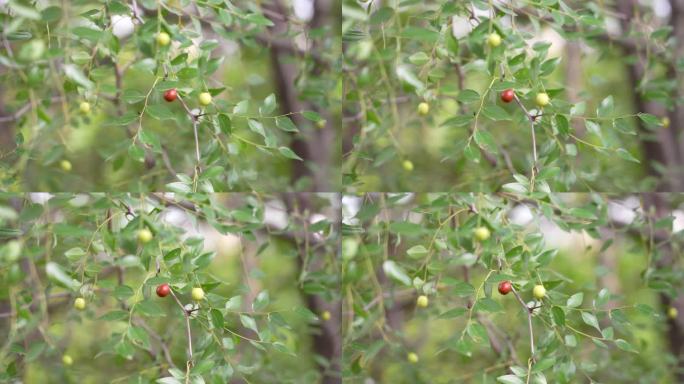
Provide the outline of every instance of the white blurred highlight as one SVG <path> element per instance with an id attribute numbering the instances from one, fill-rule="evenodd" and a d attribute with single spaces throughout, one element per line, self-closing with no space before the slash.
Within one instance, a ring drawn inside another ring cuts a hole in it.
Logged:
<path id="1" fill-rule="evenodd" d="M 640 203 L 638 198 L 632 196 L 623 200 L 615 201 L 609 201 L 608 206 L 608 215 L 610 219 L 624 225 L 631 224 L 637 216 L 637 211 L 640 210 Z"/>
<path id="2" fill-rule="evenodd" d="M 346 195 L 342 197 L 342 220 L 343 224 L 350 225 L 358 225 L 359 221 L 355 217 L 360 210 L 362 203 L 361 197 L 350 195 Z"/>
<path id="3" fill-rule="evenodd" d="M 310 21 L 313 17 L 315 8 L 314 7 L 314 0 L 293 0 L 293 6 L 295 17 L 302 21 L 306 22 Z"/>
<path id="4" fill-rule="evenodd" d="M 129 36 L 133 33 L 134 29 L 134 24 L 132 18 L 128 16 L 122 15 L 113 15 L 111 18 L 112 28 L 112 32 L 117 38 L 121 39 L 125 38 Z"/>
<path id="5" fill-rule="evenodd" d="M 181 209 L 173 207 L 169 207 L 162 212 L 160 216 L 162 222 L 172 226 L 180 228 L 185 231 L 181 238 L 185 239 L 193 237 L 202 237 L 204 240 L 204 249 L 208 251 L 213 251 L 219 254 L 233 254 L 236 248 L 241 249 L 241 241 L 239 237 L 232 234 L 222 234 L 213 227 L 202 222 L 198 224 L 188 213 Z"/>
<path id="6" fill-rule="evenodd" d="M 676 210 L 672 212 L 674 217 L 672 228 L 673 226 L 672 231 L 675 233 L 684 230 L 684 211 L 680 210 Z"/>
<path id="7" fill-rule="evenodd" d="M 525 226 L 531 223 L 534 218 L 533 212 L 528 206 L 523 204 L 519 204 L 512 209 L 511 210 L 508 215 L 510 221 L 514 224 L 521 226 Z"/>
<path id="8" fill-rule="evenodd" d="M 280 230 L 286 229 L 288 223 L 288 219 L 286 211 L 286 206 L 282 201 L 278 200 L 272 200 L 265 203 L 264 208 L 264 222 L 268 225 Z"/>
<path id="9" fill-rule="evenodd" d="M 29 193 L 29 198 L 31 202 L 43 205 L 53 197 L 53 195 L 49 193 L 41 192 L 35 192 L 33 193 Z"/>

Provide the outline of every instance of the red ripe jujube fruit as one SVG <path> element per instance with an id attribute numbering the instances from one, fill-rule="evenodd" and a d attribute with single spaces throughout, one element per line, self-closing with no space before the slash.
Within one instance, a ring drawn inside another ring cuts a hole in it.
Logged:
<path id="1" fill-rule="evenodd" d="M 174 89 L 170 89 L 164 92 L 164 99 L 168 102 L 172 102 L 176 100 L 177 96 L 177 91 L 174 87 Z"/>
<path id="2" fill-rule="evenodd" d="M 501 94 L 501 100 L 506 103 L 508 103 L 512 101 L 514 99 L 515 93 L 513 89 L 505 89 Z"/>
<path id="3" fill-rule="evenodd" d="M 498 286 L 498 290 L 500 294 L 505 295 L 512 291 L 512 285 L 510 281 L 501 281 Z"/>
<path id="4" fill-rule="evenodd" d="M 160 297 L 164 297 L 168 296 L 171 290 L 169 285 L 165 283 L 160 285 L 156 288 L 156 294 Z"/>

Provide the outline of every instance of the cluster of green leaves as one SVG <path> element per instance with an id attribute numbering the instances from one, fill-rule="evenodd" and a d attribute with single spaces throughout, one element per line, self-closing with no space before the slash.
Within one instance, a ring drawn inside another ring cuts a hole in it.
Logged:
<path id="1" fill-rule="evenodd" d="M 623 96 L 640 91 L 646 99 L 664 102 L 673 89 L 669 86 L 661 92 L 623 89 L 625 81 L 614 73 L 595 73 L 592 82 L 602 81 L 600 89 L 588 81 L 578 100 L 568 101 L 562 71 L 567 59 L 550 41 L 581 41 L 606 58 L 596 63 L 587 61 L 588 72 L 606 71 L 621 64 L 613 60 L 614 50 L 604 44 L 609 11 L 597 4 L 578 3 L 576 10 L 563 1 L 501 3 L 484 1 L 388 4 L 364 6 L 351 0 L 344 2 L 345 79 L 350 120 L 348 130 L 354 145 L 346 154 L 344 168 L 346 184 L 362 190 L 415 190 L 416 185 L 430 186 L 425 192 L 450 188 L 456 191 L 480 189 L 490 191 L 515 178 L 527 190 L 550 187 L 555 191 L 606 188 L 633 191 L 635 183 L 641 188 L 652 187 L 653 180 L 643 180 L 639 164 L 637 126 L 641 124 L 650 130 L 642 135 L 652 135 L 663 126 L 660 117 L 630 111 L 632 99 Z M 649 78 L 665 80 L 660 63 L 674 62 L 673 58 L 653 55 L 653 70 L 649 71 Z M 500 92 L 513 88 L 529 115 L 515 101 L 506 104 L 500 100 Z M 541 108 L 535 105 L 535 96 L 543 92 L 551 97 L 551 105 Z M 668 31 L 663 30 L 647 43 L 657 47 L 667 41 Z M 500 35 L 503 43 L 496 47 L 487 45 L 487 37 L 493 33 Z M 430 112 L 423 117 L 416 108 L 420 102 L 428 102 Z M 536 144 L 531 137 L 530 116 L 535 116 Z M 533 172 L 533 143 L 538 153 L 537 172 Z M 402 171 L 402 162 L 411 161 L 416 165 Z M 454 36 L 454 29 L 469 29 Z M 551 39 L 551 30 L 558 36 Z"/>
<path id="2" fill-rule="evenodd" d="M 542 200 L 526 200 L 513 195 L 433 194 L 362 195 L 363 205 L 343 229 L 343 290 L 347 293 L 344 305 L 353 314 L 344 330 L 345 376 L 360 382 L 368 376 L 388 382 L 461 382 L 457 378 L 477 378 L 483 382 L 524 383 L 573 383 L 589 378 L 595 382 L 628 382 L 634 377 L 643 377 L 646 383 L 663 375 L 676 360 L 667 356 L 666 361 L 650 358 L 648 351 L 662 352 L 650 332 L 661 332 L 665 318 L 657 307 L 656 292 L 672 293 L 673 270 L 654 271 L 653 260 L 658 258 L 648 228 L 672 229 L 671 218 L 652 223 L 640 215 L 626 227 L 617 228 L 608 215 L 608 198 L 598 195 L 573 195 L 553 194 Z M 624 291 L 612 292 L 594 279 L 613 272 L 594 264 L 596 256 L 606 252 L 629 253 L 630 272 L 618 275 L 624 280 Z M 589 237 L 584 249 L 578 246 L 568 254 L 546 245 L 541 229 L 552 224 L 569 233 L 583 233 Z M 527 312 L 513 294 L 499 295 L 497 287 L 501 281 L 509 281 L 531 311 L 535 354 L 531 359 Z M 516 224 L 514 208 L 527 207 L 533 218 L 529 224 Z M 532 289 L 539 283 L 548 291 L 542 301 L 533 300 Z M 483 242 L 475 238 L 474 229 L 486 226 L 492 236 Z M 658 275 L 656 284 L 635 277 L 646 269 Z M 427 295 L 430 303 L 426 309 L 416 305 L 417 295 Z M 421 356 L 418 364 L 405 364 L 409 352 Z M 671 240 L 660 238 L 660 244 L 668 244 Z M 644 233 L 633 237 L 632 232 Z"/>
<path id="3" fill-rule="evenodd" d="M 0 299 L 12 305 L 3 308 L 3 342 L 0 348 L 1 381 L 33 377 L 37 380 L 51 370 L 50 375 L 70 382 L 69 377 L 96 381 L 125 380 L 171 383 L 224 383 L 236 378 L 266 382 L 296 380 L 302 377 L 314 382 L 319 375 L 314 357 L 306 340 L 321 319 L 302 302 L 300 285 L 315 293 L 322 292 L 337 275 L 324 269 L 298 271 L 296 265 L 306 250 L 292 239 L 308 229 L 317 234 L 320 243 L 310 246 L 325 255 L 333 255 L 337 240 L 335 228 L 326 218 L 308 226 L 292 222 L 280 229 L 269 228 L 265 222 L 263 195 L 192 194 L 177 200 L 165 195 L 58 194 L 43 202 L 34 202 L 27 196 L 13 195 L 4 197 L 0 203 L 0 221 L 4 243 L 0 248 Z M 192 310 L 190 317 L 193 358 L 186 371 L 188 343 L 183 312 L 173 297 L 158 298 L 154 288 L 167 282 L 185 308 Z M 207 251 L 203 235 L 212 233 L 235 236 L 232 246 L 218 257 L 215 251 Z M 190 290 L 201 286 L 206 293 L 205 299 L 197 302 L 190 299 Z M 138 230 L 148 228 L 153 234 L 151 241 L 143 243 L 138 240 Z M 75 297 L 83 297 L 87 303 L 84 312 L 71 307 Z M 58 362 L 67 353 L 74 357 L 73 369 Z M 258 257 L 259 265 L 244 265 L 244 257 Z M 329 202 L 323 198 L 316 200 L 316 207 L 324 209 Z M 307 258 L 312 266 L 319 259 L 313 255 Z M 214 229 L 195 232 L 204 227 Z"/>
<path id="4" fill-rule="evenodd" d="M 102 184 L 117 190 L 156 190 L 171 182 L 169 189 L 185 191 L 222 191 L 240 189 L 261 189 L 271 181 L 285 183 L 288 179 L 281 176 L 292 162 L 303 160 L 288 145 L 301 129 L 291 119 L 293 113 L 303 116 L 300 124 L 312 129 L 325 122 L 315 111 L 279 112 L 274 86 L 268 68 L 270 58 L 268 44 L 258 39 L 292 39 L 302 32 L 294 28 L 277 34 L 267 31 L 273 24 L 256 3 L 204 2 L 192 7 L 189 1 L 173 2 L 137 1 L 139 8 L 134 14 L 128 1 L 89 1 L 62 8 L 58 1 L 35 6 L 12 1 L 1 15 L 5 48 L 14 47 L 0 54 L 0 62 L 7 70 L 2 74 L 3 86 L 13 100 L 6 108 L 19 111 L 25 106 L 31 109 L 18 119 L 16 129 L 16 150 L 3 156 L 7 161 L 2 170 L 3 185 L 35 190 L 99 190 Z M 179 102 L 167 103 L 162 97 L 163 91 L 176 87 L 187 108 Z M 197 99 L 200 92 L 208 92 L 215 98 L 204 108 Z M 161 46 L 154 37 L 162 32 L 172 37 L 169 45 Z M 196 150 L 192 114 L 200 115 Z M 306 99 L 315 102 L 325 102 L 328 95 L 318 92 Z M 75 167 L 66 172 L 58 168 L 61 160 L 69 160 Z M 308 70 L 310 57 L 296 58 L 302 71 Z M 227 42 L 238 43 L 237 51 L 226 56 Z M 289 85 L 306 91 L 311 85 L 303 82 Z M 90 111 L 84 114 L 79 108 L 82 102 L 90 103 Z M 320 34 L 315 38 L 325 41 L 334 37 Z M 117 31 L 117 26 L 129 27 L 130 31 Z M 258 181 L 257 176 L 264 173 L 270 176 Z M 322 71 L 319 84 L 328 79 Z M 35 180 L 27 175 L 28 171 L 36 175 Z"/>

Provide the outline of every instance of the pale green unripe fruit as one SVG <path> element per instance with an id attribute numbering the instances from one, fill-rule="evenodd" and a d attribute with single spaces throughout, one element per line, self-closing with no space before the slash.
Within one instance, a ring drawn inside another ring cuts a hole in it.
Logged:
<path id="1" fill-rule="evenodd" d="M 344 260 L 352 260 L 356 256 L 358 252 L 359 244 L 357 240 L 353 238 L 343 238 L 341 245 L 341 255 Z"/>
<path id="2" fill-rule="evenodd" d="M 429 104 L 425 102 L 421 102 L 418 106 L 418 113 L 423 116 L 428 114 L 429 112 Z"/>
<path id="3" fill-rule="evenodd" d="M 157 34 L 156 39 L 157 43 L 161 46 L 168 46 L 171 40 L 170 36 L 165 32 L 161 32 Z"/>
<path id="4" fill-rule="evenodd" d="M 407 354 L 407 360 L 411 363 L 415 364 L 416 363 L 419 361 L 418 355 L 415 353 L 411 352 Z"/>
<path id="5" fill-rule="evenodd" d="M 149 229 L 145 228 L 140 230 L 137 233 L 137 237 L 139 242 L 144 244 L 149 242 L 152 240 L 153 236 L 152 232 Z"/>
<path id="6" fill-rule="evenodd" d="M 414 167 L 413 163 L 409 160 L 404 160 L 402 164 L 402 168 L 403 167 L 405 171 L 409 172 L 413 170 L 414 168 Z"/>
<path id="7" fill-rule="evenodd" d="M 668 116 L 661 118 L 661 124 L 664 128 L 668 128 L 669 127 L 671 122 Z"/>
<path id="8" fill-rule="evenodd" d="M 210 93 L 206 92 L 203 92 L 199 94 L 199 101 L 201 105 L 206 106 L 212 103 L 212 97 Z"/>
<path id="9" fill-rule="evenodd" d="M 474 230 L 474 234 L 475 238 L 479 241 L 485 241 L 490 238 L 491 232 L 490 234 L 490 230 L 486 227 L 479 227 Z"/>
<path id="10" fill-rule="evenodd" d="M 64 355 L 62 359 L 64 365 L 65 365 L 69 366 L 73 364 L 73 360 L 71 356 L 69 355 Z"/>
<path id="11" fill-rule="evenodd" d="M 534 295 L 535 299 L 540 300 L 544 298 L 546 293 L 546 290 L 544 286 L 542 285 L 536 285 L 533 289 L 533 297 Z"/>
<path id="12" fill-rule="evenodd" d="M 537 105 L 541 107 L 547 106 L 550 102 L 550 98 L 549 98 L 548 94 L 544 93 L 538 93 L 535 100 Z"/>
<path id="13" fill-rule="evenodd" d="M 500 35 L 498 33 L 494 32 L 490 34 L 489 34 L 487 38 L 487 44 L 491 47 L 497 47 L 502 44 L 502 39 Z"/>
<path id="14" fill-rule="evenodd" d="M 84 298 L 80 297 L 76 298 L 73 305 L 75 309 L 82 310 L 84 310 L 86 306 L 86 302 Z"/>
<path id="15" fill-rule="evenodd" d="M 667 316 L 671 319 L 676 319 L 678 316 L 678 309 L 674 307 L 669 307 L 667 312 Z"/>
<path id="16" fill-rule="evenodd" d="M 22 243 L 16 240 L 11 240 L 7 242 L 4 250 L 4 254 L 0 252 L 0 256 L 5 256 L 3 258 L 9 262 L 14 262 L 18 260 L 20 256 L 22 249 Z"/>
<path id="17" fill-rule="evenodd" d="M 195 287 L 197 288 L 193 288 L 191 294 L 192 299 L 196 301 L 200 301 L 204 299 L 205 295 L 205 294 L 202 288 L 200 287 Z"/>
<path id="18" fill-rule="evenodd" d="M 327 321 L 330 320 L 331 316 L 331 313 L 328 311 L 326 310 L 321 313 L 321 318 L 323 321 Z"/>
<path id="19" fill-rule="evenodd" d="M 79 108 L 80 112 L 84 114 L 88 114 L 90 112 L 91 108 L 91 107 L 89 103 L 85 101 L 84 101 L 80 103 Z"/>
<path id="20" fill-rule="evenodd" d="M 45 51 L 46 46 L 44 41 L 40 39 L 34 39 L 23 45 L 18 55 L 20 60 L 28 62 L 38 60 L 42 57 Z"/>
<path id="21" fill-rule="evenodd" d="M 420 295 L 417 299 L 416 303 L 417 307 L 424 308 L 425 308 L 429 305 L 429 301 L 428 297 L 424 295 Z"/>
<path id="22" fill-rule="evenodd" d="M 71 171 L 72 167 L 72 165 L 70 161 L 68 160 L 61 160 L 59 164 L 61 169 L 66 172 L 67 172 Z"/>

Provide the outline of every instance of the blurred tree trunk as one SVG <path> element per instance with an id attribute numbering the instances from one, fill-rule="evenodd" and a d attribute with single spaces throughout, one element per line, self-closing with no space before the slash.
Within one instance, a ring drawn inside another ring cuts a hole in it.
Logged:
<path id="1" fill-rule="evenodd" d="M 679 104 L 669 115 L 671 122 L 670 128 L 662 128 L 653 133 L 640 121 L 640 135 L 649 174 L 656 177 L 660 176 L 656 162 L 665 167 L 667 174 L 663 175 L 663 181 L 658 186 L 658 190 L 673 191 L 682 191 L 684 187 L 683 163 L 679 135 L 682 125 L 683 106 Z M 644 99 L 638 89 L 645 72 L 646 57 L 638 51 L 636 45 L 622 46 L 627 55 L 635 57 L 634 63 L 628 65 L 629 79 L 634 90 L 633 97 L 636 110 L 664 117 L 666 110 L 662 105 Z M 684 321 L 680 315 L 678 319 L 668 319 L 668 339 L 671 352 L 678 360 L 678 368 L 675 373 L 678 382 L 684 382 L 684 360 L 680 357 L 684 349 Z M 672 13 L 671 24 L 677 40 L 676 57 L 681 58 L 684 51 L 684 0 L 671 0 Z M 672 214 L 664 195 L 656 193 L 643 194 L 644 209 L 653 211 L 656 219 Z M 637 0 L 623 0 L 617 3 L 617 10 L 624 16 L 621 20 L 623 35 L 627 36 L 634 23 L 635 14 L 639 5 Z M 657 268 L 665 268 L 672 265 L 674 257 L 672 248 L 667 243 L 662 249 L 663 255 L 657 263 Z M 664 307 L 674 306 L 680 313 L 684 313 L 684 303 L 681 298 L 675 300 L 664 294 L 660 294 L 660 300 Z M 670 76 L 677 77 L 670 69 Z"/>
<path id="2" fill-rule="evenodd" d="M 678 123 L 673 121 L 672 126 L 668 129 L 658 129 L 654 131 L 648 129 L 643 122 L 639 121 L 639 133 L 643 150 L 648 173 L 662 181 L 655 188 L 659 191 L 679 191 L 684 190 L 684 176 L 682 165 L 681 152 L 678 145 Z M 658 116 L 665 116 L 666 108 L 659 103 L 646 100 L 639 91 L 641 81 L 646 73 L 647 62 L 648 58 L 643 52 L 639 51 L 636 44 L 622 45 L 626 55 L 634 57 L 634 61 L 627 65 L 628 79 L 633 90 L 632 94 L 635 110 Z M 637 0 L 622 0 L 617 3 L 617 10 L 624 16 L 620 19 L 623 35 L 629 36 L 633 26 L 638 25 L 635 21 L 635 14 L 639 5 Z M 661 174 L 658 169 L 660 164 L 665 170 L 665 174 Z M 680 4 L 683 0 L 677 0 Z M 680 46 L 684 43 L 680 41 Z"/>
<path id="3" fill-rule="evenodd" d="M 311 184 L 305 190 L 319 192 L 332 191 L 330 180 L 331 154 L 334 153 L 333 146 L 335 135 L 332 129 L 331 119 L 327 119 L 326 126 L 321 129 L 312 128 L 310 123 L 306 121 L 299 112 L 307 110 L 316 110 L 313 106 L 301 99 L 296 86 L 300 76 L 300 67 L 303 63 L 295 63 L 292 59 L 292 50 L 285 47 L 273 45 L 271 49 L 271 57 L 277 95 L 280 102 L 281 114 L 295 113 L 290 116 L 301 132 L 294 137 L 291 147 L 295 153 L 305 161 L 292 161 L 292 175 L 293 183 L 301 182 L 305 178 L 311 178 Z M 331 0 L 319 0 L 314 2 L 314 16 L 309 26 L 312 29 L 321 27 L 326 23 L 330 22 Z M 284 17 L 270 17 L 274 25 L 272 29 L 275 35 L 285 34 L 291 26 L 288 22 L 288 11 L 281 1 L 273 1 L 274 12 Z M 320 64 L 316 64 L 311 74 L 321 73 Z M 317 49 L 317 44 L 313 43 L 307 50 L 311 51 Z"/>
<path id="4" fill-rule="evenodd" d="M 323 378 L 321 384 L 335 384 L 342 383 L 341 372 L 342 343 L 341 334 L 341 301 L 328 302 L 320 295 L 306 293 L 302 291 L 308 309 L 319 316 L 325 311 L 331 312 L 330 320 L 318 322 L 318 333 L 313 333 L 313 347 L 316 354 L 322 357 L 327 361 L 327 365 L 320 365 L 319 368 Z M 311 193 L 283 194 L 283 200 L 286 205 L 289 217 L 308 221 L 312 213 L 317 211 L 311 199 L 315 195 Z M 313 250 L 309 264 L 306 266 L 307 272 L 314 272 L 324 268 L 324 256 L 325 248 L 320 248 L 321 251 Z M 341 216 L 338 212 L 331 220 L 339 234 Z M 298 257 L 298 276 L 302 276 L 304 266 L 302 257 Z M 306 231 L 301 236 L 313 237 L 313 233 Z M 341 245 L 339 238 L 336 247 L 338 253 Z"/>
<path id="5" fill-rule="evenodd" d="M 670 23 L 673 29 L 673 34 L 676 40 L 677 44 L 674 57 L 684 61 L 684 0 L 670 0 L 672 10 Z M 669 113 L 669 117 L 671 121 L 670 128 L 674 134 L 679 135 L 684 129 L 684 102 L 681 101 L 684 99 L 684 76 L 677 77 L 677 72 L 670 73 L 670 77 L 674 78 L 678 85 L 678 90 L 676 95 L 680 101 L 675 104 L 674 110 Z M 679 144 L 680 152 L 684 154 L 684 137 L 680 137 L 678 142 Z M 677 65 L 676 62 L 671 70 L 672 72 Z"/>
<path id="6" fill-rule="evenodd" d="M 674 373 L 678 383 L 684 383 L 684 300 L 681 296 L 673 298 L 665 294 L 660 294 L 660 300 L 666 312 L 669 307 L 676 307 L 680 315 L 674 319 L 668 317 L 667 321 L 668 326 L 667 333 L 670 350 L 678 362 Z M 653 222 L 672 215 L 672 209 L 667 200 L 667 195 L 658 193 L 648 193 L 643 195 L 643 208 L 647 215 L 650 216 Z M 655 268 L 660 269 L 671 269 L 675 261 L 675 254 L 670 243 L 662 240 L 669 238 L 669 232 L 662 230 L 655 230 L 654 235 L 657 240 L 660 236 L 663 245 L 659 250 L 660 256 L 655 262 Z"/>
<path id="7" fill-rule="evenodd" d="M 291 50 L 273 45 L 271 49 L 271 58 L 277 93 L 282 113 L 296 113 L 291 116 L 301 133 L 293 139 L 291 148 L 305 161 L 292 161 L 292 185 L 300 182 L 305 178 L 311 178 L 311 185 L 305 189 L 312 191 L 322 192 L 331 190 L 330 175 L 331 156 L 335 139 L 329 118 L 324 129 L 312 129 L 308 127 L 309 123 L 298 112 L 315 109 L 308 103 L 300 99 L 296 85 L 299 78 L 299 67 L 291 62 Z M 342 354 L 342 343 L 340 331 L 341 307 L 339 302 L 328 303 L 321 296 L 302 292 L 308 309 L 319 315 L 326 310 L 332 314 L 330 320 L 319 322 L 319 333 L 313 335 L 313 346 L 315 353 L 327 360 L 329 366 L 319 365 L 323 384 L 335 384 L 342 383 L 340 361 Z M 283 199 L 287 207 L 289 217 L 296 217 L 299 212 L 314 213 L 314 207 L 311 199 L 313 195 L 308 193 L 284 194 Z M 310 28 L 318 28 L 329 22 L 332 5 L 332 0 L 319 0 L 314 2 L 314 15 L 309 25 Z M 283 18 L 271 17 L 273 33 L 282 34 L 288 31 L 287 10 L 282 1 L 276 0 L 270 4 Z M 315 270 L 319 267 L 320 257 L 314 257 L 312 264 L 307 267 Z M 340 215 L 332 220 L 339 230 Z M 321 69 L 317 64 L 312 73 L 320 73 Z M 299 269 L 300 275 L 304 267 L 300 257 Z M 317 45 L 313 43 L 309 50 L 316 49 Z M 302 236 L 311 236 L 309 232 Z"/>
<path id="8" fill-rule="evenodd" d="M 240 263 L 242 267 L 242 279 L 245 290 L 242 302 L 242 310 L 249 314 L 253 309 L 253 303 L 257 294 L 261 290 L 261 285 L 249 277 L 252 271 L 259 268 L 259 263 L 252 250 L 246 248 L 241 239 L 240 242 Z M 252 339 L 259 339 L 259 336 L 252 330 L 239 323 L 237 330 L 238 333 Z M 241 343 L 237 346 L 238 358 L 251 346 L 246 343 Z M 242 377 L 235 377 L 229 382 L 232 384 L 248 384 L 248 381 Z"/>
<path id="9" fill-rule="evenodd" d="M 579 98 L 579 90 L 583 88 L 582 55 L 582 44 L 578 41 L 567 41 L 565 49 L 565 54 L 567 58 L 565 70 L 565 78 L 567 99 L 570 104 L 576 104 L 581 101 Z M 581 120 L 573 120 L 573 126 L 574 130 L 579 137 L 583 136 L 585 132 L 585 127 Z"/>

